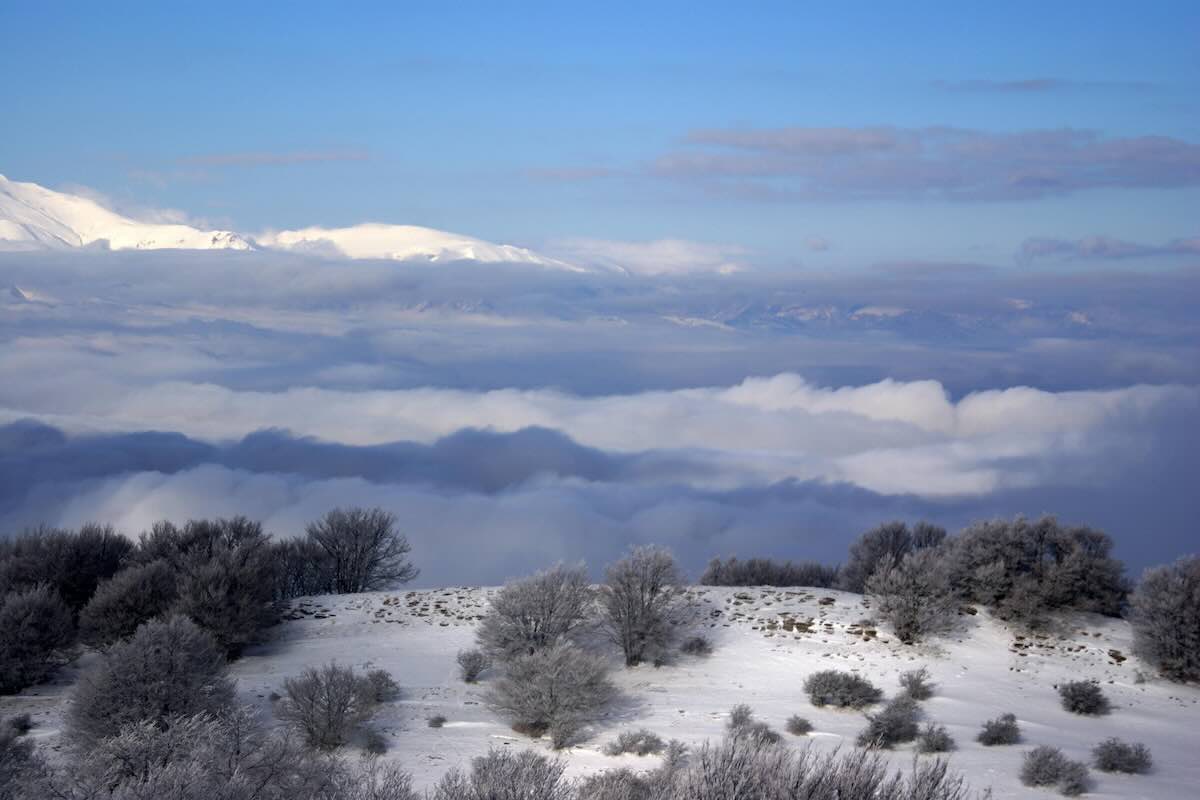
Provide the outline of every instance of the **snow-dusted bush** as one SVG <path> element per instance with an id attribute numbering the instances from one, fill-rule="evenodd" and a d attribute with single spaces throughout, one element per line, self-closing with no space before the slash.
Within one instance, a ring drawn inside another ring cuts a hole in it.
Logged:
<path id="1" fill-rule="evenodd" d="M 1096 768 L 1105 772 L 1118 772 L 1136 774 L 1150 772 L 1153 762 L 1149 749 L 1143 743 L 1128 743 L 1116 738 L 1109 738 L 1098 744 L 1092 751 Z"/>
<path id="2" fill-rule="evenodd" d="M 57 667 L 70 658 L 74 629 L 71 612 L 54 591 L 44 584 L 32 588 L 16 590 L 0 598 L 0 695 L 16 692 L 43 680 Z"/>
<path id="3" fill-rule="evenodd" d="M 830 705 L 842 708 L 863 708 L 879 702 L 883 695 L 882 691 L 864 678 L 853 673 L 834 670 L 823 670 L 806 677 L 803 687 L 813 705 L 819 707 Z"/>
<path id="4" fill-rule="evenodd" d="M 911 531 L 904 522 L 894 521 L 879 526 L 861 535 L 850 547 L 846 564 L 839 570 L 837 584 L 839 588 L 852 592 L 863 593 L 871 576 L 884 567 L 895 567 L 913 550 L 937 547 L 946 537 L 945 530 L 925 522 L 918 522 Z"/>
<path id="5" fill-rule="evenodd" d="M 1 727 L 15 731 L 19 735 L 23 735 L 29 732 L 33 727 L 33 723 L 31 715 L 27 711 L 4 719 Z"/>
<path id="6" fill-rule="evenodd" d="M 810 561 L 795 563 L 790 561 L 778 562 L 771 559 L 754 558 L 743 561 L 731 556 L 728 560 L 712 559 L 698 582 L 702 585 L 721 586 L 742 586 L 811 587 L 828 588 L 835 584 L 839 568 Z"/>
<path id="7" fill-rule="evenodd" d="M 586 623 L 594 607 L 594 594 L 589 585 L 586 569 L 583 565 L 569 566 L 559 565 L 523 579 L 508 583 L 492 597 L 489 610 L 477 631 L 478 646 L 493 660 L 502 661 L 565 642 Z"/>
<path id="8" fill-rule="evenodd" d="M 300 676 L 287 679 L 284 684 L 285 696 L 278 706 L 278 716 L 291 724 L 303 733 L 309 745 L 321 749 L 332 749 L 345 743 L 351 733 L 374 713 L 376 704 L 374 688 L 370 681 L 358 675 L 352 668 L 340 666 L 332 662 L 320 668 L 307 668 Z"/>
<path id="9" fill-rule="evenodd" d="M 381 669 L 375 669 L 367 672 L 363 679 L 373 702 L 378 703 L 389 702 L 398 699 L 401 693 L 400 688 L 388 671 Z"/>
<path id="10" fill-rule="evenodd" d="M 406 537 L 396 530 L 397 519 L 395 515 L 382 509 L 340 508 L 329 512 L 322 518 L 309 524 L 306 529 L 308 538 L 322 549 L 332 575 L 332 590 L 337 593 L 355 593 L 390 588 L 416 578 L 419 571 L 408 558 L 411 547 Z"/>
<path id="11" fill-rule="evenodd" d="M 1098 684 L 1092 681 L 1074 681 L 1059 685 L 1058 690 L 1063 708 L 1073 713 L 1085 715 L 1102 715 L 1110 712 L 1110 703 Z"/>
<path id="12" fill-rule="evenodd" d="M 132 543 L 109 526 L 86 524 L 78 531 L 44 528 L 30 530 L 10 539 L 0 539 L 0 595 L 17 590 L 33 588 L 42 585 L 48 586 L 74 613 L 82 608 L 94 593 L 99 582 L 115 575 L 132 548 Z"/>
<path id="13" fill-rule="evenodd" d="M 918 737 L 917 744 L 917 751 L 924 754 L 942 753 L 951 751 L 955 749 L 955 744 L 952 736 L 944 726 L 929 723 L 923 728 Z"/>
<path id="14" fill-rule="evenodd" d="M 728 734 L 732 737 L 746 738 L 763 745 L 777 744 L 782 741 L 782 736 L 765 723 L 754 719 L 752 710 L 747 704 L 738 704 L 731 709 L 730 716 L 727 725 Z"/>
<path id="15" fill-rule="evenodd" d="M 1020 779 L 1024 785 L 1037 787 L 1056 786 L 1062 794 L 1069 796 L 1079 795 L 1086 791 L 1088 784 L 1087 769 L 1084 763 L 1068 760 L 1059 748 L 1043 745 L 1035 748 L 1025 754 L 1020 774 Z"/>
<path id="16" fill-rule="evenodd" d="M 652 776 L 644 777 L 626 768 L 607 770 L 581 779 L 575 786 L 572 796 L 573 800 L 648 800 L 655 796 L 651 784 Z"/>
<path id="17" fill-rule="evenodd" d="M 456 659 L 461 679 L 467 683 L 475 683 L 483 672 L 491 666 L 491 659 L 482 650 L 476 649 L 459 650 Z"/>
<path id="18" fill-rule="evenodd" d="M 385 737 L 381 732 L 374 728 L 366 728 L 363 732 L 363 748 L 366 753 L 370 755 L 383 755 L 387 750 L 387 741 Z"/>
<path id="19" fill-rule="evenodd" d="M 661 737 L 645 728 L 634 731 L 624 731 L 618 735 L 617 739 L 609 743 L 604 749 L 605 754 L 612 756 L 631 754 L 642 756 L 660 753 L 667 745 Z"/>
<path id="20" fill-rule="evenodd" d="M 964 599 L 994 608 L 1002 618 L 1034 626 L 1045 624 L 1051 613 L 1060 609 L 1090 611 L 1115 616 L 1119 614 L 1129 588 L 1122 563 L 1111 557 L 1112 541 L 1105 533 L 1085 527 L 1065 527 L 1052 517 L 1044 517 L 1032 522 L 1020 517 L 1012 521 L 998 520 L 976 523 L 949 541 L 944 549 L 955 592 Z"/>
<path id="21" fill-rule="evenodd" d="M 1191 555 L 1168 565 L 1157 567 L 1146 571 L 1131 598 L 1129 616 L 1134 632 L 1134 652 L 1157 668 L 1167 678 L 1178 681 L 1200 681 L 1200 555 Z"/>
<path id="22" fill-rule="evenodd" d="M 899 684 L 906 693 L 915 700 L 920 701 L 926 700 L 933 696 L 934 684 L 930 681 L 928 669 L 924 666 L 914 670 L 903 671 L 899 678 Z"/>
<path id="23" fill-rule="evenodd" d="M 986 721 L 977 737 L 977 741 L 987 746 L 1018 744 L 1022 738 L 1015 714 L 1006 713 L 997 718 Z"/>
<path id="24" fill-rule="evenodd" d="M 69 701 L 66 717 L 67 732 L 70 739 L 81 747 L 93 746 L 104 738 L 115 735 L 123 725 L 148 722 L 165 727 L 172 718 L 204 713 L 219 714 L 229 709 L 234 698 L 234 684 L 227 676 L 225 658 L 212 635 L 184 617 L 177 616 L 164 620 L 153 620 L 142 625 L 130 639 L 117 643 L 101 658 L 83 671 Z"/>
<path id="25" fill-rule="evenodd" d="M 494 682 L 487 696 L 488 702 L 496 711 L 509 719 L 515 730 L 537 737 L 549 731 L 555 748 L 567 745 L 584 724 L 599 714 L 615 695 L 615 689 L 608 677 L 608 670 L 603 660 L 568 644 L 558 644 L 529 654 L 515 657 L 506 664 L 502 676 Z"/>
<path id="26" fill-rule="evenodd" d="M 884 562 L 866 581 L 865 592 L 871 599 L 873 608 L 902 642 L 911 643 L 945 631 L 951 626 L 955 618 L 958 604 L 951 587 L 949 574 L 944 556 L 939 548 L 925 548 L 908 553 L 897 563 Z"/>
<path id="27" fill-rule="evenodd" d="M 131 636 L 144 622 L 167 613 L 175 603 L 177 595 L 176 576 L 168 564 L 161 559 L 141 565 L 135 565 L 120 572 L 110 579 L 100 584 L 92 598 L 82 610 L 79 619 L 79 633 L 81 642 L 97 648 L 104 648 L 117 641 Z"/>
<path id="28" fill-rule="evenodd" d="M 855 743 L 860 747 L 891 748 L 896 744 L 914 740 L 918 736 L 920 711 L 917 701 L 907 694 L 902 693 L 887 703 L 882 710 L 874 714 L 866 714 L 868 725 L 860 732 Z"/>
<path id="29" fill-rule="evenodd" d="M 0 728 L 0 800 L 17 800 L 32 796 L 27 791 L 27 782 L 37 770 L 38 763 L 35 757 L 32 743 L 27 737 L 22 738 L 18 732 L 6 725 Z"/>
<path id="30" fill-rule="evenodd" d="M 442 728 L 448 720 L 445 716 L 439 714 L 427 718 L 427 726 L 431 728 Z"/>
<path id="31" fill-rule="evenodd" d="M 684 640 L 680 647 L 680 651 L 687 655 L 702 657 L 706 657 L 712 654 L 713 650 L 712 644 L 706 636 L 700 635 L 696 635 L 688 637 Z"/>
<path id="32" fill-rule="evenodd" d="M 678 606 L 682 579 L 673 557 L 666 550 L 655 547 L 637 547 L 625 558 L 609 566 L 600 596 L 607 630 L 611 638 L 621 648 L 627 666 L 635 666 L 646 660 L 655 660 L 666 653 L 673 637 L 672 618 Z"/>
<path id="33" fill-rule="evenodd" d="M 473 759 L 469 774 L 456 769 L 445 775 L 432 792 L 431 800 L 571 800 L 571 786 L 564 776 L 565 765 L 560 760 L 551 760 L 531 750 L 516 751 L 492 749 L 487 755 Z"/>
<path id="34" fill-rule="evenodd" d="M 798 715 L 793 715 L 787 721 L 785 727 L 788 733 L 798 736 L 805 736 L 813 730 L 813 725 L 809 720 Z"/>

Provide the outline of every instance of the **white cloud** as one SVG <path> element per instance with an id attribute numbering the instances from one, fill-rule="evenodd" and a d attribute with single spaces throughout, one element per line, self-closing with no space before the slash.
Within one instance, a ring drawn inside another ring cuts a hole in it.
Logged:
<path id="1" fill-rule="evenodd" d="M 663 239 L 648 241 L 623 241 L 579 238 L 556 240 L 548 244 L 548 250 L 569 261 L 607 269 L 642 275 L 667 275 L 699 272 L 706 273 L 729 274 L 746 270 L 750 251 L 739 246 L 698 242 L 678 239 Z"/>

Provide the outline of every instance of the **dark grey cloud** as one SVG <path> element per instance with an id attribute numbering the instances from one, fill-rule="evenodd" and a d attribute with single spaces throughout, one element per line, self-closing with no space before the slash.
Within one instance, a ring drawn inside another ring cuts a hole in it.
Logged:
<path id="1" fill-rule="evenodd" d="M 1095 189 L 1170 188 L 1200 186 L 1200 143 L 1166 136 L 1109 137 L 1095 131 L 1064 128 L 1003 133 L 947 127 L 909 128 L 883 127 L 835 128 L 790 127 L 786 128 L 732 128 L 695 130 L 686 136 L 682 147 L 658 157 L 647 168 L 651 176 L 696 185 L 709 191 L 765 200 L 877 200 L 1010 201 L 1063 195 Z"/>

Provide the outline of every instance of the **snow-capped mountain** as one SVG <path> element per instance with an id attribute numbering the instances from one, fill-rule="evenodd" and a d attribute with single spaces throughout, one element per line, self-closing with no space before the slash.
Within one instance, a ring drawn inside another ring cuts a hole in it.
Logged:
<path id="1" fill-rule="evenodd" d="M 490 263 L 515 263 L 582 272 L 586 269 L 512 245 L 496 244 L 468 236 L 415 226 L 371 223 L 342 228 L 311 227 L 298 230 L 270 231 L 254 236 L 219 230 L 202 230 L 187 225 L 142 222 L 117 214 L 89 198 L 51 190 L 33 183 L 17 182 L 0 175 L 0 250 L 28 250 L 104 246 L 114 250 L 137 249 L 222 249 L 247 250 L 259 247 L 320 254 L 355 259 L 381 259 L 428 262 L 471 261 Z"/>
<path id="2" fill-rule="evenodd" d="M 50 190 L 33 183 L 14 182 L 0 174 L 0 249 L 74 248 L 105 243 L 109 249 L 224 249 L 247 250 L 253 247 L 247 239 L 231 231 L 203 230 L 183 224 L 141 222 L 118 214 L 85 197 Z"/>

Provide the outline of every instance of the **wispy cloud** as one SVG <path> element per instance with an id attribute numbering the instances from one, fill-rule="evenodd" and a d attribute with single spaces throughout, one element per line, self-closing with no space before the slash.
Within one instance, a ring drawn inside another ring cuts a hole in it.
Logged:
<path id="1" fill-rule="evenodd" d="M 316 163 L 366 161 L 370 159 L 370 154 L 361 150 L 316 150 L 312 151 L 261 151 L 205 154 L 188 156 L 178 159 L 178 164 L 207 167 L 268 166 L 284 166 Z"/>
<path id="2" fill-rule="evenodd" d="M 1019 262 L 1028 263 L 1041 259 L 1052 258 L 1076 260 L 1120 260 L 1140 258 L 1187 256 L 1200 259 L 1200 237 L 1175 239 L 1160 245 L 1136 243 L 1105 236 L 1092 236 L 1074 240 L 1051 238 L 1028 238 L 1021 245 L 1016 255 Z"/>
<path id="3" fill-rule="evenodd" d="M 707 243 L 675 239 L 665 239 L 649 241 L 620 241 L 580 238 L 552 241 L 547 249 L 563 258 L 574 262 L 642 275 L 660 275 L 705 272 L 727 274 L 742 271 L 748 267 L 746 259 L 751 253 L 745 248 L 735 245 Z"/>

